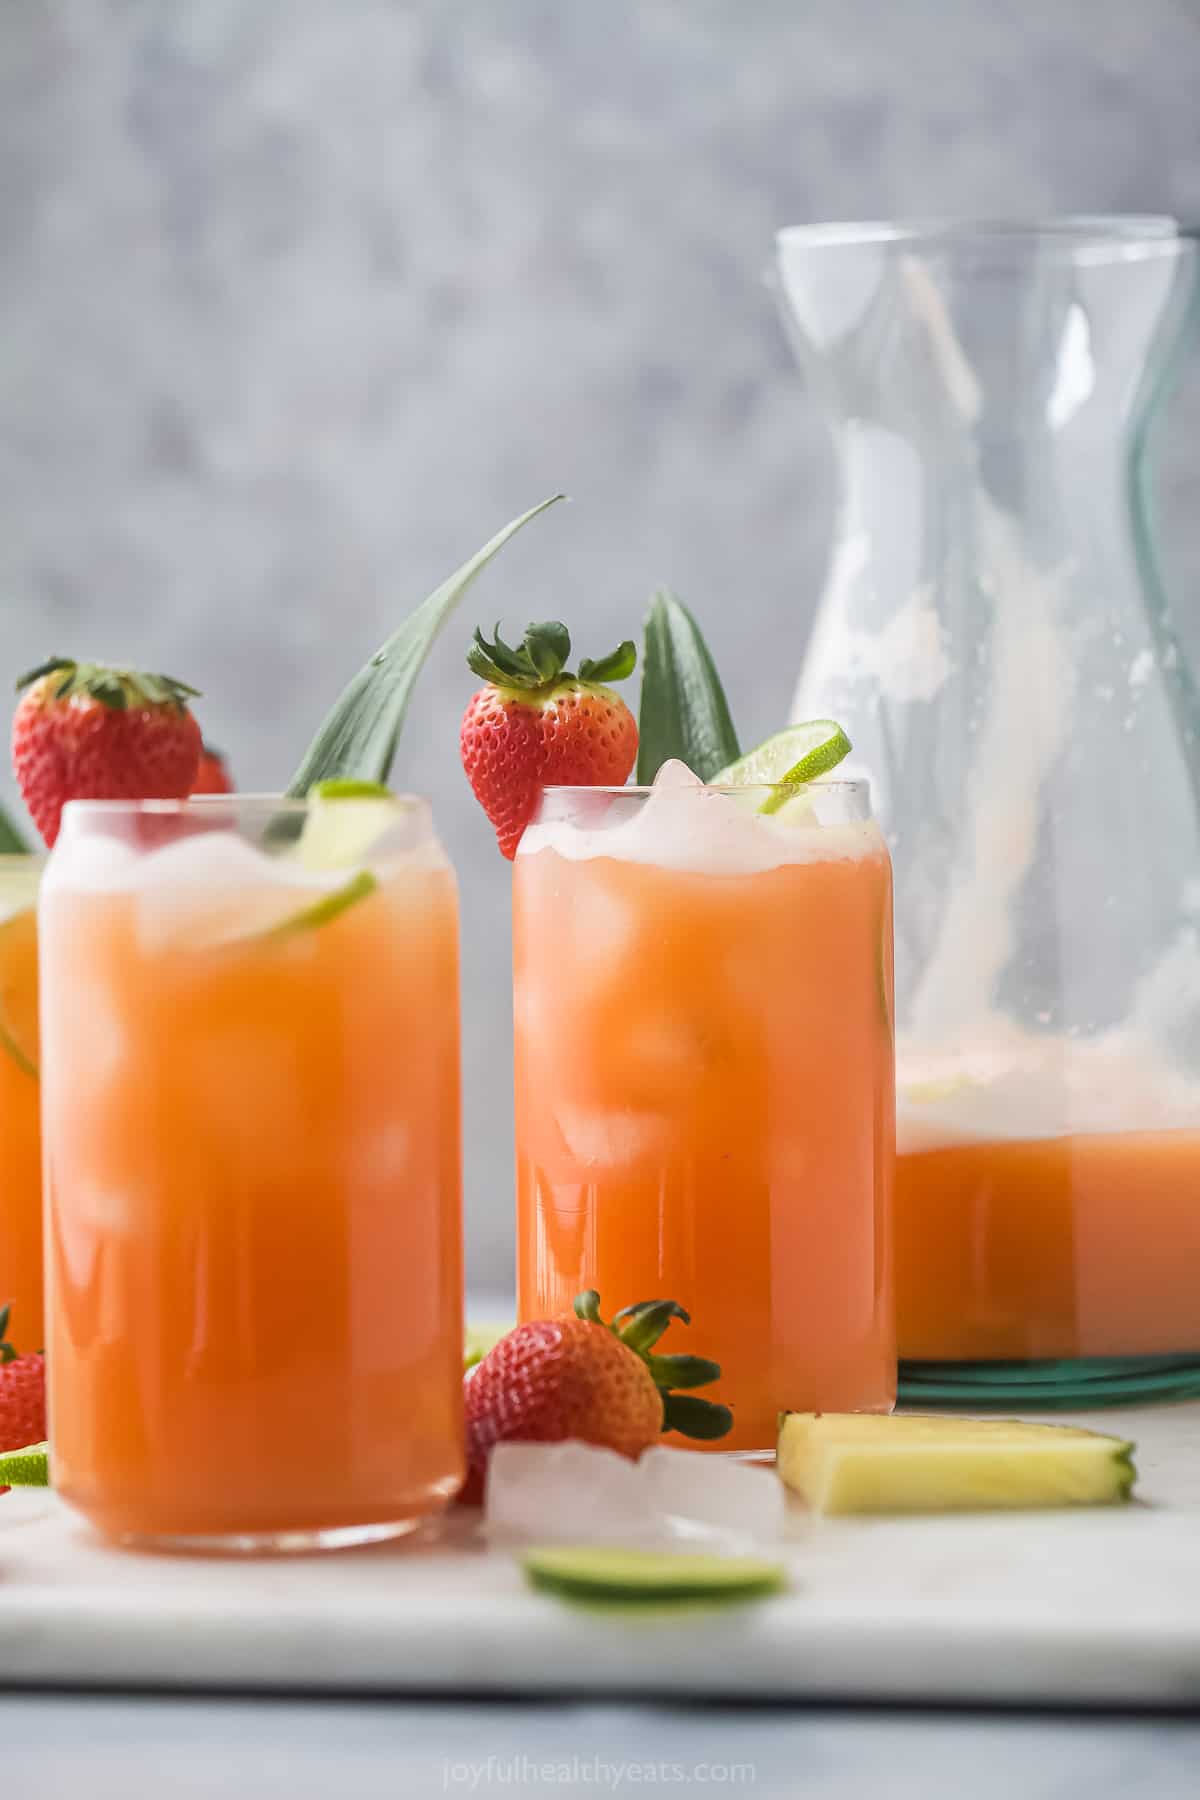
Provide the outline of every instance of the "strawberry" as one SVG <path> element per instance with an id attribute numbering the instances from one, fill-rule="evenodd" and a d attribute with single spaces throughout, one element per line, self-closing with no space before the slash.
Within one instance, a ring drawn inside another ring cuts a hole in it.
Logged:
<path id="1" fill-rule="evenodd" d="M 12 744 L 14 771 L 33 820 L 49 847 L 58 837 L 63 804 L 72 799 L 176 799 L 188 796 L 200 763 L 201 733 L 187 703 L 198 691 L 173 679 L 55 657 L 18 681 L 18 691 L 25 690 L 14 717 Z"/>
<path id="2" fill-rule="evenodd" d="M 710 1440 L 726 1435 L 733 1423 L 729 1408 L 674 1389 L 701 1387 L 720 1376 L 719 1364 L 696 1356 L 652 1354 L 673 1317 L 690 1324 L 689 1315 L 673 1301 L 651 1301 L 624 1308 L 608 1325 L 601 1319 L 599 1295 L 592 1289 L 577 1297 L 572 1315 L 522 1324 L 502 1338 L 464 1378 L 467 1431 L 467 1477 L 459 1499 L 468 1505 L 481 1503 L 488 1457 L 495 1443 L 506 1441 L 559 1442 L 570 1438 L 606 1447 L 634 1460 L 666 1430 Z"/>
<path id="3" fill-rule="evenodd" d="M 198 771 L 190 791 L 194 795 L 220 795 L 234 793 L 234 785 L 224 753 L 204 742 L 202 746 Z"/>
<path id="4" fill-rule="evenodd" d="M 557 621 L 530 625 L 519 649 L 510 648 L 498 635 L 491 644 L 477 631 L 467 658 L 470 668 L 487 682 L 468 702 L 460 733 L 461 758 L 471 787 L 495 828 L 501 853 L 511 861 L 544 785 L 620 786 L 624 784 L 637 757 L 638 729 L 628 706 L 604 683 L 623 679 L 633 672 L 637 651 L 628 641 L 600 662 L 583 661 L 576 676 L 565 667 L 571 649 L 568 629 Z"/>
<path id="5" fill-rule="evenodd" d="M 22 1449 L 46 1440 L 45 1379 L 44 1358 L 41 1353 L 18 1355 L 12 1345 L 4 1341 L 8 1327 L 10 1307 L 0 1308 L 0 1452 Z M 8 1487 L 0 1487 L 0 1495 L 9 1492 Z"/>

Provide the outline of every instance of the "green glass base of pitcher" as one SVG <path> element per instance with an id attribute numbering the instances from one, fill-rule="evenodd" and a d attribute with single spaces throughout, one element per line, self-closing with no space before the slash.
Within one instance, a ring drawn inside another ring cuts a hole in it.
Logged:
<path id="1" fill-rule="evenodd" d="M 898 1404 L 916 1409 L 945 1408 L 961 1409 L 1074 1410 L 1200 1399 L 1200 1353 L 1120 1358 L 1091 1358 L 1033 1361 L 945 1362 L 901 1360 L 899 1367 Z"/>

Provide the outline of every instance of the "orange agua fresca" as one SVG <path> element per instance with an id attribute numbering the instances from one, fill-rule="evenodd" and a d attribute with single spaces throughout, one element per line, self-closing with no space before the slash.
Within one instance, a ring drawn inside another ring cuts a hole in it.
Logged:
<path id="1" fill-rule="evenodd" d="M 395 1535 L 444 1505 L 462 1479 L 461 1248 L 457 905 L 455 883 L 422 801 L 360 803 L 315 805 L 245 799 L 143 805 L 72 804 L 44 880 L 40 910 L 51 1440 L 56 1488 L 102 1532 L 130 1542 L 249 1550 L 320 1547 Z"/>
<path id="2" fill-rule="evenodd" d="M 904 1047 L 901 1052 L 896 1203 L 897 1307 L 901 1356 L 922 1361 L 1008 1361 L 1191 1355 L 1200 1350 L 1200 1137 L 1194 1083 L 1164 1064 L 1161 1053 L 1117 1031 L 1091 1040 L 1033 1039 L 1015 1029 L 981 1034 L 972 1045 L 935 1056 Z"/>
<path id="3" fill-rule="evenodd" d="M 890 1410 L 896 1379 L 889 1227 L 894 1125 L 891 866 L 861 783 L 821 782 L 771 816 L 760 814 L 764 790 L 715 791 L 669 764 L 654 790 L 547 789 L 513 865 L 519 1314 L 522 1320 L 564 1311 L 581 1289 L 597 1288 L 607 1309 L 660 1296 L 680 1301 L 694 1321 L 677 1346 L 722 1364 L 712 1396 L 733 1407 L 734 1429 L 713 1448 L 759 1452 L 773 1447 L 779 1409 Z"/>
<path id="4" fill-rule="evenodd" d="M 32 1351 L 44 1347 L 42 1273 L 42 1182 L 41 1178 L 36 899 L 40 864 L 29 856 L 0 856 L 0 1308 L 11 1305 L 9 1336 L 19 1350 Z"/>

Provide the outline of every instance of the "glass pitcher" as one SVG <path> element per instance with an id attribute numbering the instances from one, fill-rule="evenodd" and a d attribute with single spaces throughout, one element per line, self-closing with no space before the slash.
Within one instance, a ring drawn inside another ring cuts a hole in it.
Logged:
<path id="1" fill-rule="evenodd" d="M 1138 217 L 1029 224 L 895 224 L 787 229 L 778 237 L 777 286 L 812 391 L 828 411 L 841 463 L 840 527 L 797 695 L 795 717 L 835 715 L 848 725 L 896 866 L 898 1116 L 897 1295 L 903 1394 L 912 1399 L 1067 1404 L 1200 1389 L 1200 705 L 1155 568 L 1146 503 L 1145 439 L 1194 310 L 1196 246 L 1166 218 Z"/>

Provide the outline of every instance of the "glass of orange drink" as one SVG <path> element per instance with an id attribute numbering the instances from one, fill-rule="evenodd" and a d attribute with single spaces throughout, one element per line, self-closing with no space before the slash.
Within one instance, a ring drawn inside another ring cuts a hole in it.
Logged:
<path id="1" fill-rule="evenodd" d="M 11 1305 L 10 1337 L 21 1350 L 41 1350 L 44 1340 L 42 1263 L 42 1191 L 39 1113 L 38 969 L 36 909 L 41 863 L 36 857 L 0 855 L 0 1308 Z"/>
<path id="2" fill-rule="evenodd" d="M 546 788 L 513 864 L 519 1317 L 560 1313 L 582 1289 L 597 1288 L 608 1307 L 669 1295 L 692 1317 L 685 1348 L 722 1364 L 713 1397 L 732 1406 L 735 1427 L 714 1448 L 754 1453 L 774 1448 L 779 1409 L 890 1411 L 897 1387 L 888 1219 L 894 1140 L 891 866 L 862 782 L 815 783 L 772 813 L 777 791 L 704 787 L 674 763 L 651 789 Z"/>
<path id="3" fill-rule="evenodd" d="M 241 1551 L 332 1548 L 401 1534 L 449 1502 L 463 1472 L 457 885 L 421 799 L 310 801 L 225 797 L 187 802 L 70 804 L 44 880 L 40 909 L 51 1453 L 58 1492 L 106 1535 L 139 1545 Z"/>

